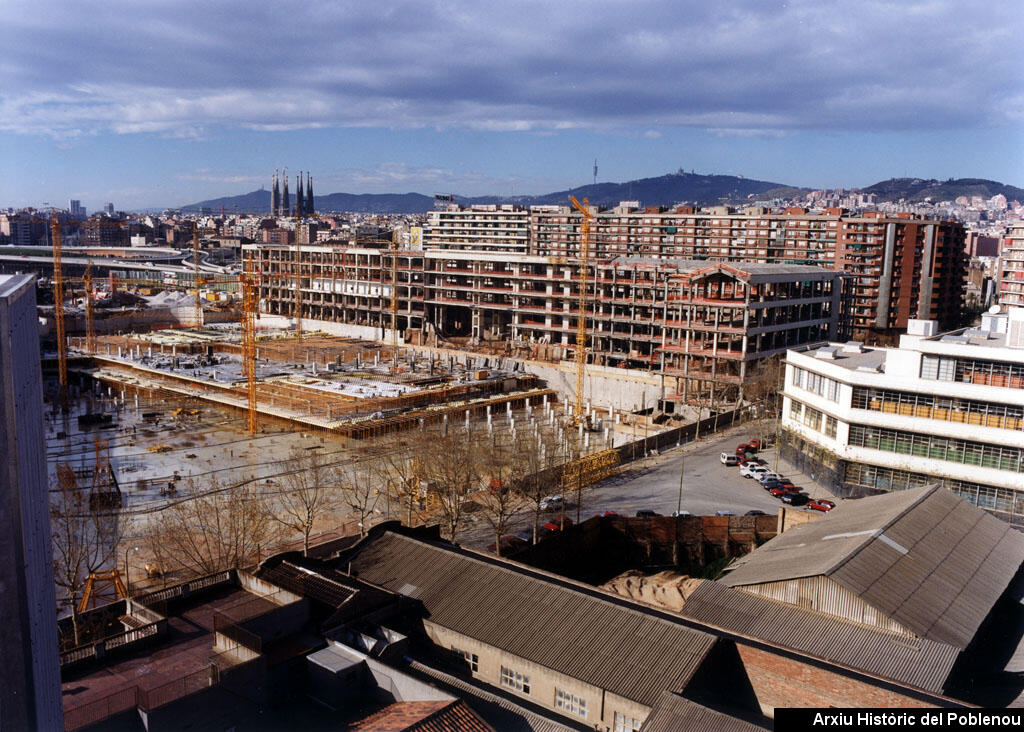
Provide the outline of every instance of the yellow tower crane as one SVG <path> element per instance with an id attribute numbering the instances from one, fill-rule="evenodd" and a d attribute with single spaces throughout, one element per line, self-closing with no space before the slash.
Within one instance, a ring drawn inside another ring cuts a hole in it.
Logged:
<path id="1" fill-rule="evenodd" d="M 247 257 L 244 261 L 244 267 L 241 277 L 241 281 L 243 297 L 242 360 L 243 372 L 247 379 L 248 410 L 247 417 L 247 426 L 250 434 L 255 434 L 258 429 L 258 410 L 256 386 L 256 354 L 255 325 L 256 313 L 258 305 L 258 283 L 252 267 L 252 257 Z"/>
<path id="2" fill-rule="evenodd" d="M 193 225 L 193 258 L 194 280 L 194 313 L 195 327 L 203 326 L 203 312 L 200 291 L 199 257 L 200 251 L 200 234 L 198 220 Z"/>
<path id="3" fill-rule="evenodd" d="M 62 248 L 61 237 L 61 224 L 58 218 L 56 209 L 51 210 L 51 233 L 53 253 L 55 313 L 55 322 L 57 342 L 58 368 L 61 406 L 63 411 L 68 411 L 67 344 L 63 309 L 64 301 L 64 284 L 61 257 Z"/>
<path id="4" fill-rule="evenodd" d="M 93 355 L 96 351 L 96 336 L 94 312 L 94 301 L 90 260 L 87 264 L 85 272 L 83 276 L 83 285 L 85 292 L 85 314 L 86 336 L 86 349 L 88 354 Z"/>
<path id="5" fill-rule="evenodd" d="M 580 269 L 578 301 L 578 313 L 575 360 L 576 370 L 576 395 L 573 419 L 573 424 L 580 424 L 584 422 L 584 402 L 585 368 L 587 356 L 586 312 L 587 304 L 587 285 L 589 265 L 589 244 L 591 220 L 593 216 L 589 209 L 589 202 L 586 197 L 582 205 L 575 197 L 570 195 L 569 199 L 575 209 L 581 213 L 583 218 L 580 229 Z"/>

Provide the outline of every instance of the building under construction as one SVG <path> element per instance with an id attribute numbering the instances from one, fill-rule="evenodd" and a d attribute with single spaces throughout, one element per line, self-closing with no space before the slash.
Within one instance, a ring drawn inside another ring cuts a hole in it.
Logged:
<path id="1" fill-rule="evenodd" d="M 355 247 L 254 245 L 248 248 L 262 274 L 260 312 L 315 321 L 315 327 L 340 334 L 388 340 L 394 322 L 402 342 L 423 345 L 491 345 L 491 351 L 555 361 L 574 357 L 581 284 L 585 289 L 588 364 L 641 370 L 669 377 L 676 387 L 665 394 L 666 410 L 672 402 L 689 401 L 715 386 L 726 400 L 737 399 L 759 362 L 800 344 L 843 338 L 842 273 L 814 266 L 725 262 L 622 256 L 590 262 L 584 270 L 578 258 L 534 256 L 516 253 L 448 250 L 402 251 Z"/>

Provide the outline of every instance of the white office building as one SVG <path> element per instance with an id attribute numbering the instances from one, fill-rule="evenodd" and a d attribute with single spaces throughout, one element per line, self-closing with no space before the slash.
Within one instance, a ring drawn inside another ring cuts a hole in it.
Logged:
<path id="1" fill-rule="evenodd" d="M 938 482 L 955 493 L 1013 523 L 1024 524 L 1024 308 L 1011 308 L 1009 312 L 985 314 L 981 328 L 936 334 L 934 321 L 911 320 L 898 348 L 868 348 L 855 341 L 787 351 L 782 423 L 783 454 L 842 496 L 860 496 L 905 489 Z"/>

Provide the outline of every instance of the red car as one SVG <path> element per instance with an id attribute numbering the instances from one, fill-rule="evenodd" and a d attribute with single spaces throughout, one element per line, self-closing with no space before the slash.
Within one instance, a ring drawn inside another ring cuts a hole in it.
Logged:
<path id="1" fill-rule="evenodd" d="M 758 451 L 761 446 L 761 441 L 758 439 L 752 439 L 747 445 L 748 448 L 753 451 Z"/>
<path id="2" fill-rule="evenodd" d="M 573 523 L 569 517 L 565 517 L 562 519 L 556 517 L 543 525 L 543 528 L 552 531 L 557 531 L 561 529 L 570 527 Z"/>
<path id="3" fill-rule="evenodd" d="M 814 499 L 807 504 L 807 508 L 825 512 L 832 510 L 836 505 L 833 501 L 824 499 Z"/>
<path id="4" fill-rule="evenodd" d="M 784 495 L 796 493 L 799 493 L 799 489 L 794 486 L 790 487 L 783 486 L 779 486 L 771 489 L 769 493 L 775 497 L 780 498 Z"/>

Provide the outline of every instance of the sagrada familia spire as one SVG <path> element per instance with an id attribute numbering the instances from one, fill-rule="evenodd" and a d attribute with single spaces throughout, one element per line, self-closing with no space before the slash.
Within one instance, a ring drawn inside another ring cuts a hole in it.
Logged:
<path id="1" fill-rule="evenodd" d="M 297 213 L 301 216 L 309 216 L 315 213 L 312 179 L 311 175 L 307 172 L 304 187 L 302 172 L 297 176 L 296 191 L 296 210 L 291 209 L 288 175 L 286 167 L 281 175 L 277 169 L 274 173 L 271 194 L 270 211 L 272 216 L 292 216 Z"/>

